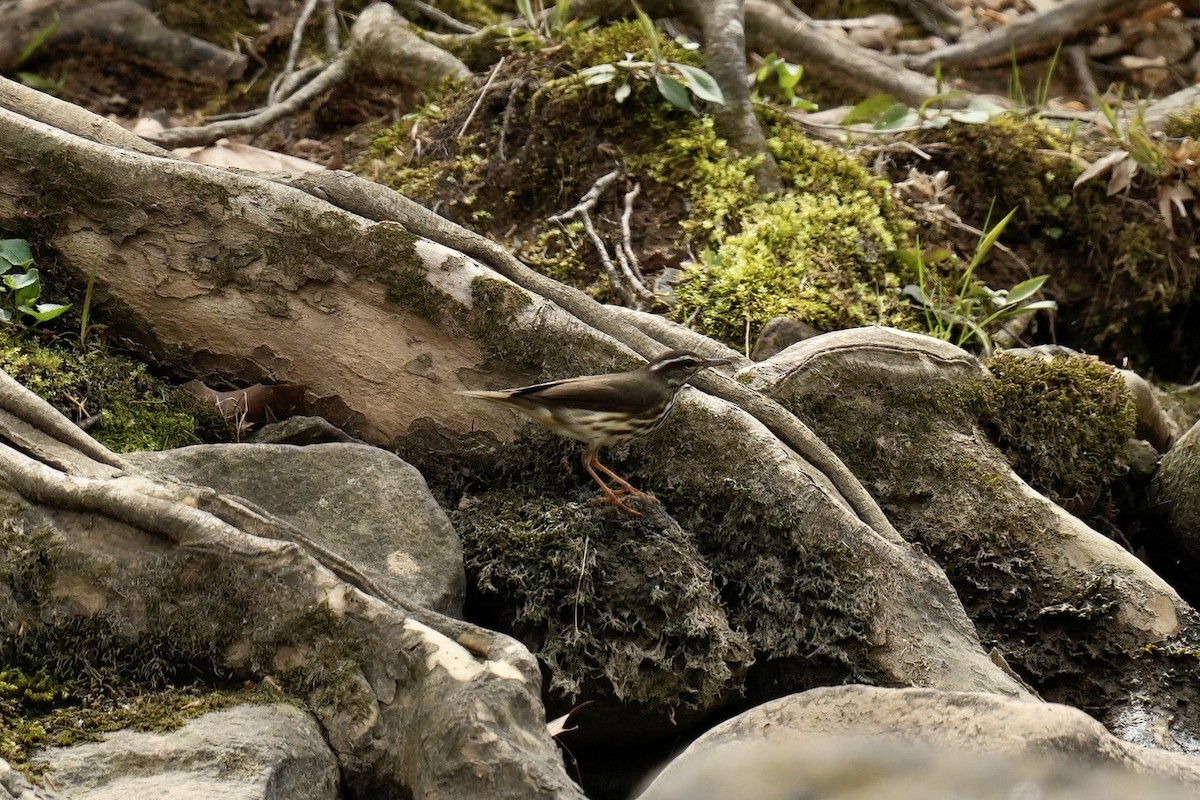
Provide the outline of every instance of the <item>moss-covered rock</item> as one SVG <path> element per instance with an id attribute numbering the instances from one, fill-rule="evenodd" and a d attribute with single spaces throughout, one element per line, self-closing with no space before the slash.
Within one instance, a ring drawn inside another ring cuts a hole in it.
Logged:
<path id="1" fill-rule="evenodd" d="M 126 544 L 140 556 L 123 561 L 120 575 L 114 573 L 111 553 L 89 551 L 86 539 L 66 541 L 61 532 L 36 510 L 6 496 L 0 520 L 0 740 L 0 756 L 30 772 L 29 756 L 37 748 L 93 739 L 108 731 L 131 726 L 141 730 L 170 730 L 205 712 L 244 702 L 275 702 L 287 696 L 315 704 L 345 702 L 349 674 L 358 675 L 359 655 L 371 642 L 346 630 L 345 618 L 332 613 L 327 605 L 297 602 L 283 581 L 239 570 L 211 554 L 169 554 L 147 539 Z M 93 520 L 93 534 L 110 541 L 127 534 Z"/>
<path id="2" fill-rule="evenodd" d="M 1057 342 L 1099 354 L 1114 364 L 1126 360 L 1169 376 L 1190 369 L 1195 360 L 1194 337 L 1184 323 L 1195 300 L 1200 268 L 1190 252 L 1193 222 L 1176 214 L 1174 236 L 1158 212 L 1159 180 L 1142 168 L 1121 199 L 1107 197 L 1105 175 L 1075 186 L 1080 173 L 1080 144 L 1037 119 L 1015 113 L 998 115 L 985 124 L 948 123 L 942 130 L 921 132 L 916 143 L 927 149 L 931 160 L 897 158 L 893 174 L 898 180 L 911 167 L 927 173 L 946 169 L 953 192 L 948 202 L 965 222 L 978 228 L 1016 210 L 1001 239 L 1018 257 L 994 257 L 980 266 L 976 278 L 995 289 L 1008 288 L 1040 272 L 1050 275 L 1045 292 L 1059 303 L 1058 317 L 1071 322 L 1057 327 Z M 955 239 L 964 254 L 977 247 L 977 235 L 964 238 L 942 231 L 935 240 Z M 1092 161 L 1109 150 L 1081 154 Z"/>
<path id="3" fill-rule="evenodd" d="M 682 530 L 660 530 L 648 537 L 642 526 L 611 519 L 603 523 L 590 504 L 531 498 L 519 492 L 494 491 L 468 500 L 455 515 L 462 538 L 474 609 L 520 637 L 549 666 L 551 691 L 560 696 L 611 697 L 668 715 L 678 710 L 709 709 L 739 691 L 751 656 L 745 633 L 731 628 L 719 599 L 713 575 Z"/>
<path id="4" fill-rule="evenodd" d="M 1124 380 L 1116 371 L 1091 356 L 1075 355 L 1045 358 L 1003 351 L 986 363 L 998 380 L 981 384 L 980 408 L 982 423 L 1002 450 L 1008 455 L 1016 471 L 1034 487 L 1077 515 L 1089 513 L 1110 482 L 1126 469 L 1120 457 L 1126 441 L 1134 435 L 1137 412 Z"/>
<path id="5" fill-rule="evenodd" d="M 159 450 L 211 441 L 226 441 L 235 437 L 233 428 L 212 404 L 204 403 L 152 376 L 144 364 L 99 347 L 47 346 L 29 332 L 0 330 L 0 368 L 70 418 L 79 421 L 93 417 L 89 433 L 114 451 Z"/>
<path id="6" fill-rule="evenodd" d="M 696 120 L 648 154 L 630 160 L 663 184 L 682 188 L 692 209 L 680 228 L 704 252 L 679 286 L 674 316 L 727 343 L 738 345 L 756 334 L 771 317 L 790 316 L 825 330 L 868 324 L 911 325 L 911 312 L 898 296 L 899 279 L 892 271 L 888 253 L 906 241 L 905 226 L 899 219 L 884 184 L 851 156 L 808 139 L 783 119 L 768 123 L 769 147 L 778 164 L 785 188 L 780 194 L 763 198 L 753 180 L 754 160 L 737 156 L 715 132 L 710 119 Z"/>

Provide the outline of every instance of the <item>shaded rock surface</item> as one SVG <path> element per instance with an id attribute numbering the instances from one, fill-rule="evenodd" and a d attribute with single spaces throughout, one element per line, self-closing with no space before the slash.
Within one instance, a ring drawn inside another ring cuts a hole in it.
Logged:
<path id="1" fill-rule="evenodd" d="M 308 446 L 242 444 L 206 445 L 161 452 L 127 454 L 126 459 L 144 469 L 248 499 L 298 527 L 415 606 L 424 607 L 461 617 L 464 586 L 461 548 L 456 533 L 416 469 L 390 453 L 367 445 L 334 443 Z"/>
<path id="2" fill-rule="evenodd" d="M 1190 682 L 1172 660 L 1175 647 L 1186 661 L 1195 627 L 1193 612 L 1172 587 L 1138 558 L 1033 489 L 1017 475 L 981 423 L 980 409 L 997 380 L 970 354 L 939 340 L 884 328 L 835 332 L 802 342 L 743 372 L 751 386 L 769 394 L 799 415 L 841 456 L 877 499 L 903 536 L 921 547 L 943 567 L 987 646 L 993 647 L 1045 698 L 1087 708 L 1107 720 L 1138 707 L 1184 740 L 1200 731 L 1200 718 L 1177 698 L 1191 696 Z M 1069 426 L 1070 417 L 1033 420 L 1030 425 Z"/>
<path id="3" fill-rule="evenodd" d="M 1179 547 L 1195 564 L 1200 561 L 1200 422 L 1186 432 L 1163 458 L 1152 485 L 1155 500 L 1169 524 L 1173 536 Z"/>
<path id="4" fill-rule="evenodd" d="M 106 741 L 46 750 L 38 755 L 49 762 L 51 779 L 64 795 L 77 800 L 128 800 L 135 798 L 166 800 L 200 800 L 211 797 L 226 800 L 335 800 L 340 796 L 338 763 L 323 738 L 320 727 L 310 715 L 288 704 L 241 706 L 199 717 L 171 733 L 163 734 L 122 731 L 111 734 Z"/>

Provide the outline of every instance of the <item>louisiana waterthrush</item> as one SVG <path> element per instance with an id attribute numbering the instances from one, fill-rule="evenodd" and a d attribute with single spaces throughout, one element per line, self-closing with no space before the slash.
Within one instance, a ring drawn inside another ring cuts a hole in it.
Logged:
<path id="1" fill-rule="evenodd" d="M 498 391 L 463 391 L 459 394 L 495 402 L 518 410 L 557 434 L 587 443 L 582 458 L 583 467 L 602 489 L 608 502 L 630 515 L 641 516 L 621 500 L 618 493 L 653 501 L 653 496 L 640 491 L 600 462 L 598 456 L 601 448 L 628 442 L 659 428 L 672 409 L 679 390 L 701 369 L 729 364 L 731 359 L 702 357 L 686 350 L 669 350 L 635 371 L 584 376 Z M 597 470 L 617 484 L 616 491 L 599 476 Z"/>

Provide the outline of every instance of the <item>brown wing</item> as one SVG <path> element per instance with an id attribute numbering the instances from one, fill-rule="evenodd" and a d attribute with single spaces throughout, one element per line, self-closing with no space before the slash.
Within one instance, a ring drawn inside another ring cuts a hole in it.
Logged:
<path id="1" fill-rule="evenodd" d="M 671 391 L 657 381 L 636 373 L 618 373 L 613 375 L 589 376 L 539 384 L 511 391 L 510 397 L 531 399 L 548 406 L 568 407 L 591 410 L 618 411 L 641 414 L 669 399 Z"/>

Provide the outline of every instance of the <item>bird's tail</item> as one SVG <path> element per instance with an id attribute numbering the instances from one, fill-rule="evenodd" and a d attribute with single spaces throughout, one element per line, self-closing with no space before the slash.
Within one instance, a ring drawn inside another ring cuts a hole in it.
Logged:
<path id="1" fill-rule="evenodd" d="M 468 390 L 455 391 L 455 394 L 475 398 L 502 402 L 510 399 L 511 392 L 505 391 Z"/>

